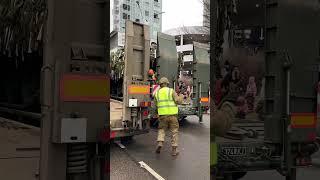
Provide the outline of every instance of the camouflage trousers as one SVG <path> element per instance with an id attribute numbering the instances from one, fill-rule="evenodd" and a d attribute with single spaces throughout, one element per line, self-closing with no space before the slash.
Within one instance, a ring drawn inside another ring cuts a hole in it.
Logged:
<path id="1" fill-rule="evenodd" d="M 171 141 L 172 148 L 173 147 L 177 147 L 178 145 L 178 141 L 179 123 L 176 115 L 171 115 L 173 116 L 160 116 L 158 120 L 159 120 L 158 135 L 157 142 L 158 140 L 158 145 L 162 146 L 162 145 L 165 140 L 165 131 L 169 128 L 172 134 Z"/>

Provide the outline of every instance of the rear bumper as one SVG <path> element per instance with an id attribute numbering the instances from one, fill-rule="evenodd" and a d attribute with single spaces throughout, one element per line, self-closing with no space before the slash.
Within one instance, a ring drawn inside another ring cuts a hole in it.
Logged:
<path id="1" fill-rule="evenodd" d="M 145 134 L 149 132 L 149 129 L 139 130 L 113 130 L 111 129 L 110 137 L 111 141 L 113 139 L 126 137 L 138 135 Z"/>

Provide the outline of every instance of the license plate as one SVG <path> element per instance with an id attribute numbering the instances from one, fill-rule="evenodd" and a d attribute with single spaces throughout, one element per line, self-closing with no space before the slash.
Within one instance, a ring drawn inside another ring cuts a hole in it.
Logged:
<path id="1" fill-rule="evenodd" d="M 224 147 L 226 148 L 222 148 L 222 150 L 225 155 L 232 156 L 242 156 L 246 155 L 247 151 L 246 147 Z"/>

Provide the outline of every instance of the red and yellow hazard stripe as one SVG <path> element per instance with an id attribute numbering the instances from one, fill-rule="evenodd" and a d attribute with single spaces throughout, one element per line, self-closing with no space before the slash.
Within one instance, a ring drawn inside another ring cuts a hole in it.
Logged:
<path id="1" fill-rule="evenodd" d="M 317 116 L 316 118 L 316 113 L 292 113 L 291 116 L 291 127 L 294 128 L 315 128 L 316 126 L 316 122 Z"/>
<path id="2" fill-rule="evenodd" d="M 98 102 L 107 102 L 109 98 L 110 91 L 109 80 L 107 76 L 105 75 L 80 75 L 68 74 L 64 74 L 60 79 L 60 99 L 63 101 L 82 101 L 89 102 L 87 101 Z"/>
<path id="3" fill-rule="evenodd" d="M 150 86 L 144 85 L 129 85 L 128 88 L 128 93 L 131 94 L 140 94 L 145 95 L 150 94 Z"/>

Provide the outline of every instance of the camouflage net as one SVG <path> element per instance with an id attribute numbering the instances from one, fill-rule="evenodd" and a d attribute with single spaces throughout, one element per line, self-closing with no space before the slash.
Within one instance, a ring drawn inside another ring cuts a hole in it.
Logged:
<path id="1" fill-rule="evenodd" d="M 0 0 L 0 53 L 6 54 L 10 57 L 15 56 L 17 57 L 22 55 L 26 52 L 30 53 L 36 51 L 42 50 L 43 35 L 44 29 L 47 13 L 46 0 Z"/>

